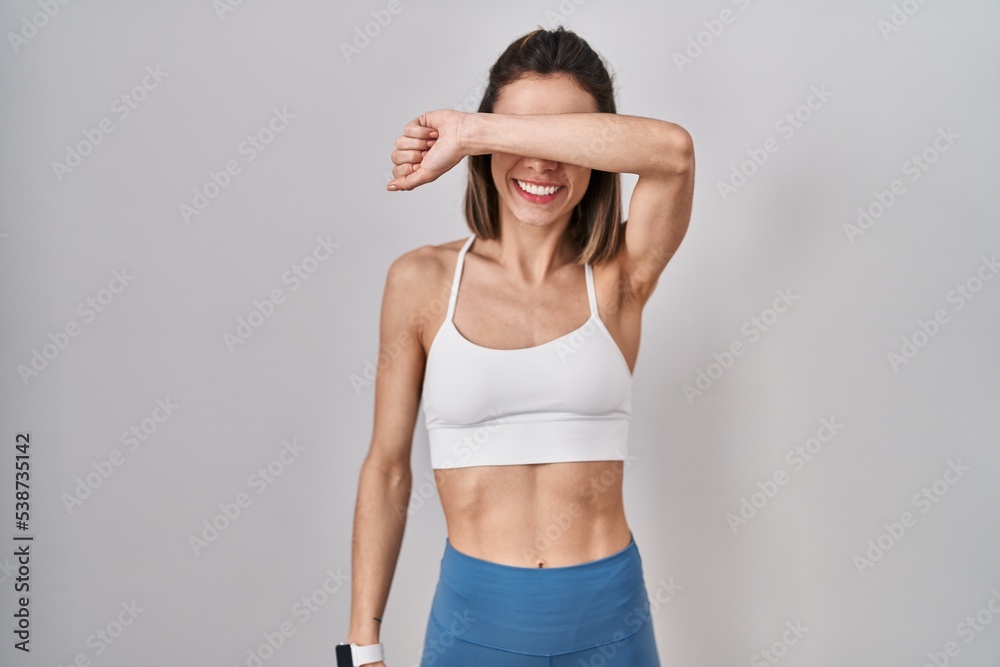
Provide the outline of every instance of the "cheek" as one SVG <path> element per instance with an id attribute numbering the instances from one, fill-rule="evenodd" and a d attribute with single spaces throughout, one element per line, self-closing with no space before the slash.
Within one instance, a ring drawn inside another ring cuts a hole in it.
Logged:
<path id="1" fill-rule="evenodd" d="M 508 155 L 498 153 L 491 156 L 491 169 L 493 174 L 499 178 L 502 179 L 506 178 L 506 175 L 513 166 L 514 162 Z"/>
<path id="2" fill-rule="evenodd" d="M 574 193 L 574 200 L 578 203 L 584 196 L 589 186 L 591 173 L 588 171 L 574 176 L 573 180 L 575 192 Z"/>

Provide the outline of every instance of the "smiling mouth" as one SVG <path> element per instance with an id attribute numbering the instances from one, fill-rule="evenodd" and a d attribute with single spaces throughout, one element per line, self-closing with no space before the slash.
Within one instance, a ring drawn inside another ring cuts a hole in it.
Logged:
<path id="1" fill-rule="evenodd" d="M 531 183 L 517 179 L 513 179 L 517 190 L 523 198 L 534 203 L 546 203 L 555 199 L 561 191 L 565 190 L 565 186 L 558 185 L 544 186 Z"/>

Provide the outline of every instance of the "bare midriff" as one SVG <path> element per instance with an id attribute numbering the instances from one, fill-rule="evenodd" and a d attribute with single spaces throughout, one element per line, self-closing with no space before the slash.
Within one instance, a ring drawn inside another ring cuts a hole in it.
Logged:
<path id="1" fill-rule="evenodd" d="M 625 461 L 567 462 L 525 465 L 484 466 L 434 470 L 451 546 L 460 552 L 483 560 L 519 567 L 560 567 L 574 565 L 606 557 L 627 547 L 631 538 L 623 507 L 622 484 Z"/>

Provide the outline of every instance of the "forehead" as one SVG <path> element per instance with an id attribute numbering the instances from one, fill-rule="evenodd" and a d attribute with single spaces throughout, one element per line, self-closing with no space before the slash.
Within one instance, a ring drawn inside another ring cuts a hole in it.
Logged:
<path id="1" fill-rule="evenodd" d="M 591 94 L 581 88 L 572 76 L 563 73 L 543 76 L 533 75 L 524 76 L 505 87 L 500 93 L 494 104 L 493 113 L 516 114 L 546 114 L 598 112 L 597 102 Z"/>

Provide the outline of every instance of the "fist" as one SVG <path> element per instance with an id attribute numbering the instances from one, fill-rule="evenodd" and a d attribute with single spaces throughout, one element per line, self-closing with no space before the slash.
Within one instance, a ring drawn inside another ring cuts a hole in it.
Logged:
<path id="1" fill-rule="evenodd" d="M 392 172 L 394 178 L 387 184 L 388 191 L 408 190 L 433 181 L 460 162 L 466 154 L 463 148 L 462 133 L 466 118 L 470 114 L 453 110 L 438 110 L 425 113 L 410 122 L 404 127 L 403 132 L 396 140 L 395 149 L 390 155 L 394 165 Z"/>

